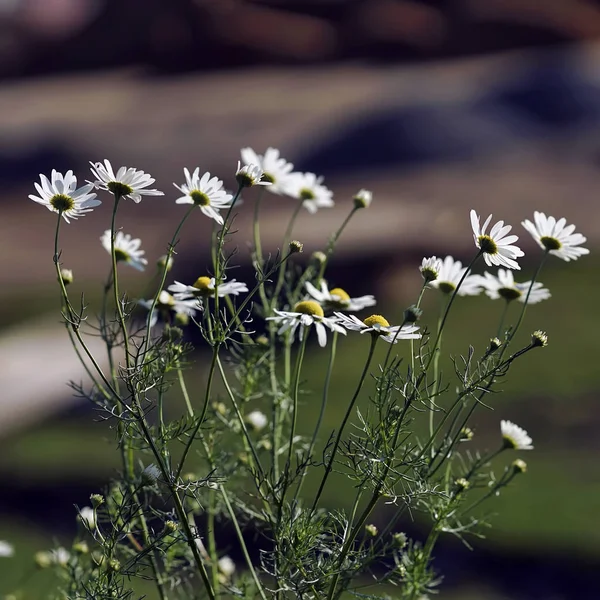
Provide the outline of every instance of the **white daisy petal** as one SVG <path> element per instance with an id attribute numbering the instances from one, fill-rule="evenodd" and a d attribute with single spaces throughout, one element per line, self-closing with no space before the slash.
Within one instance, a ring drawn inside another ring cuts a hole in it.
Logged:
<path id="1" fill-rule="evenodd" d="M 259 167 L 262 172 L 261 183 L 270 183 L 266 189 L 275 194 L 284 194 L 290 182 L 290 176 L 292 173 L 293 165 L 280 156 L 279 150 L 271 147 L 268 147 L 264 155 L 257 154 L 252 148 L 247 147 L 241 150 L 241 155 L 242 161 L 246 166 L 255 165 Z"/>
<path id="2" fill-rule="evenodd" d="M 497 277 L 485 271 L 484 277 L 480 277 L 480 283 L 485 291 L 486 295 L 492 299 L 497 299 L 502 298 L 507 301 L 517 300 L 522 303 L 525 303 L 529 292 L 528 304 L 534 304 L 550 298 L 551 295 L 548 289 L 544 288 L 542 283 L 534 282 L 532 286 L 530 282 L 516 283 L 511 270 L 499 269 Z M 531 285 L 531 291 L 528 291 Z"/>
<path id="3" fill-rule="evenodd" d="M 512 235 L 506 235 L 512 230 L 511 226 L 505 226 L 503 221 L 497 222 L 491 229 L 489 234 L 485 232 L 491 220 L 492 214 L 487 218 L 482 227 L 479 226 L 480 220 L 475 210 L 470 210 L 470 218 L 476 247 L 480 249 L 483 254 L 485 263 L 489 266 L 496 266 L 505 267 L 516 270 L 521 269 L 515 259 L 524 256 L 523 250 L 512 244 L 518 240 L 518 236 Z"/>
<path id="4" fill-rule="evenodd" d="M 373 315 L 362 321 L 353 315 L 347 315 L 338 312 L 334 312 L 334 316 L 338 319 L 338 324 L 350 330 L 362 333 L 369 333 L 380 336 L 383 340 L 389 343 L 396 343 L 400 340 L 405 339 L 418 339 L 423 336 L 418 333 L 419 327 L 415 325 L 390 326 L 387 320 L 380 315 Z"/>
<path id="5" fill-rule="evenodd" d="M 116 177 L 112 167 L 108 159 L 103 162 L 90 162 L 92 173 L 96 178 L 92 185 L 96 188 L 108 191 L 121 198 L 128 198 L 132 200 L 136 203 L 140 202 L 143 195 L 153 196 L 164 195 L 163 192 L 153 189 L 148 189 L 156 180 L 143 171 L 123 166 L 118 169 Z"/>
<path id="6" fill-rule="evenodd" d="M 50 211 L 61 214 L 67 223 L 72 219 L 76 219 L 83 216 L 101 203 L 95 192 L 91 192 L 94 186 L 86 185 L 76 190 L 77 180 L 72 171 L 68 171 L 65 176 L 53 169 L 50 182 L 43 174 L 40 174 L 41 185 L 34 183 L 35 188 L 40 196 L 29 195 L 30 199 L 46 207 Z"/>
<path id="7" fill-rule="evenodd" d="M 510 421 L 506 420 L 501 420 L 501 432 L 505 447 L 518 450 L 533 450 L 532 439 L 527 433 L 527 431 Z"/>
<path id="8" fill-rule="evenodd" d="M 304 200 L 303 205 L 311 214 L 315 214 L 319 208 L 334 207 L 333 192 L 321 184 L 324 178 L 318 177 L 313 173 L 292 173 L 287 181 L 285 192 L 292 197 L 299 199 Z"/>
<path id="9" fill-rule="evenodd" d="M 589 249 L 580 246 L 587 241 L 586 237 L 578 233 L 573 233 L 575 229 L 575 225 L 566 225 L 566 219 L 562 218 L 557 221 L 553 216 L 548 217 L 543 213 L 536 211 L 534 214 L 534 222 L 525 219 L 522 223 L 523 227 L 527 230 L 541 248 L 547 251 L 551 254 L 566 261 L 575 260 L 584 255 L 589 254 Z"/>
<path id="10" fill-rule="evenodd" d="M 310 282 L 305 282 L 305 287 L 310 296 L 320 304 L 325 311 L 341 310 L 352 311 L 358 311 L 376 304 L 375 296 L 369 295 L 355 298 L 351 298 L 347 292 L 341 288 L 336 288 L 329 290 L 325 280 L 321 280 L 321 290 L 317 290 Z"/>
<path id="11" fill-rule="evenodd" d="M 127 263 L 136 270 L 143 271 L 148 263 L 144 257 L 145 251 L 140 250 L 141 240 L 136 238 L 132 238 L 130 234 L 124 234 L 118 230 L 115 235 L 115 240 L 114 247 L 117 260 Z M 103 246 L 110 255 L 111 252 L 111 230 L 106 230 L 100 239 Z"/>
<path id="12" fill-rule="evenodd" d="M 437 279 L 429 282 L 430 286 L 445 294 L 452 294 L 456 289 L 466 270 L 460 261 L 455 261 L 452 256 L 446 256 L 441 263 L 441 267 L 439 271 Z M 457 294 L 461 296 L 471 296 L 478 295 L 482 289 L 480 282 L 480 276 L 476 275 L 467 275 L 458 290 Z"/>

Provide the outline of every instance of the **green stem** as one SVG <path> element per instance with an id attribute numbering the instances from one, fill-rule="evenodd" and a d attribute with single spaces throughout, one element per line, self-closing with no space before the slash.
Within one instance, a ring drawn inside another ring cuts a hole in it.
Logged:
<path id="1" fill-rule="evenodd" d="M 439 349 L 435 354 L 433 365 L 433 379 L 434 377 L 433 399 L 430 404 L 429 413 L 429 429 L 430 439 L 433 435 L 434 427 L 434 410 L 440 386 L 439 373 L 439 361 L 441 353 L 442 337 L 442 332 L 440 331 L 442 323 L 442 312 L 440 311 L 437 328 Z"/>
<path id="2" fill-rule="evenodd" d="M 290 433 L 288 445 L 288 451 L 286 463 L 286 471 L 291 474 L 292 468 L 292 460 L 297 421 L 299 384 L 301 372 L 309 331 L 310 330 L 305 330 L 298 354 L 294 371 L 294 375 L 292 397 L 292 420 L 290 429 Z M 282 504 L 285 494 L 282 493 Z"/>
<path id="3" fill-rule="evenodd" d="M 253 236 L 255 260 L 255 271 L 262 276 L 264 266 L 259 221 L 259 216 L 260 206 L 264 190 L 264 186 L 260 188 L 254 205 L 253 228 Z M 269 302 L 265 290 L 264 281 L 262 281 L 259 288 L 259 295 L 261 299 L 264 311 L 267 312 L 269 307 Z"/>
<path id="4" fill-rule="evenodd" d="M 223 496 L 224 501 L 231 518 L 233 524 L 248 568 L 255 583 L 262 600 L 267 600 L 263 587 L 251 561 L 238 521 L 228 496 L 224 487 L 220 486 L 219 488 Z"/>
<path id="5" fill-rule="evenodd" d="M 353 216 L 359 209 L 358 207 L 354 206 L 342 223 L 339 229 L 334 234 L 330 240 L 327 247 L 325 260 L 322 262 L 316 282 L 317 287 L 319 286 L 320 282 L 323 277 L 329 260 L 341 235 Z"/>
<path id="6" fill-rule="evenodd" d="M 59 232 L 61 223 L 62 212 L 59 212 L 55 234 L 54 249 L 54 254 L 53 259 L 58 279 L 66 309 L 66 316 L 67 324 L 71 329 L 92 365 L 104 384 L 115 400 L 119 400 L 120 396 L 118 392 L 107 378 L 93 355 L 85 343 L 81 335 L 80 328 L 81 317 L 77 315 L 70 302 L 66 288 L 60 272 Z M 105 395 L 107 399 L 111 396 Z"/>
<path id="7" fill-rule="evenodd" d="M 368 372 L 378 338 L 378 335 L 371 335 L 371 343 L 367 359 L 354 394 L 348 406 L 345 414 L 339 428 L 327 466 L 311 508 L 311 514 L 315 511 L 328 478 L 332 470 L 344 429 L 349 419 L 356 401 L 362 388 L 363 384 Z"/>
<path id="8" fill-rule="evenodd" d="M 314 429 L 307 453 L 307 460 L 311 458 L 322 423 L 327 405 L 330 382 L 336 355 L 336 349 L 338 337 L 338 332 L 334 331 L 332 338 L 330 357 L 324 384 L 323 389 L 321 405 L 319 414 L 316 425 Z M 294 503 L 297 501 L 306 475 L 307 467 L 304 467 L 294 496 Z"/>
<path id="9" fill-rule="evenodd" d="M 284 235 L 282 248 L 281 251 L 282 255 L 291 240 L 291 236 L 296 219 L 303 205 L 304 200 L 300 200 L 295 209 L 291 217 Z M 275 289 L 271 301 L 271 311 L 275 307 L 278 297 L 283 285 L 285 276 L 285 262 L 281 261 L 280 265 Z"/>
<path id="10" fill-rule="evenodd" d="M 196 207 L 196 205 L 192 204 L 185 214 L 177 227 L 168 247 L 165 263 L 161 278 L 160 283 L 154 296 L 149 311 L 145 337 L 144 350 L 142 354 L 143 360 L 145 360 L 147 355 L 149 346 L 152 317 L 161 292 L 164 287 L 169 269 L 168 265 L 174 253 L 178 237 L 183 225 Z"/>
<path id="11" fill-rule="evenodd" d="M 201 414 L 197 421 L 195 426 L 188 439 L 178 466 L 176 475 L 177 479 L 181 474 L 187 457 L 198 432 L 205 418 L 210 400 L 210 396 L 216 367 L 218 359 L 218 355 L 220 346 L 217 343 L 213 348 L 213 352 L 209 369 L 208 378 L 206 386 L 204 402 Z M 187 392 L 187 388 L 180 369 L 177 370 L 180 375 L 180 383 L 182 391 L 184 395 L 190 416 L 194 417 L 194 412 Z"/>
<path id="12" fill-rule="evenodd" d="M 505 320 L 508 310 L 510 302 L 511 301 L 505 300 L 505 302 L 500 319 L 497 332 L 497 336 L 499 340 L 503 340 L 503 328 Z"/>
<path id="13" fill-rule="evenodd" d="M 528 303 L 531 292 L 539 274 L 549 254 L 549 250 L 545 250 L 542 258 L 535 272 L 530 284 L 519 318 L 515 327 L 511 333 L 507 341 L 507 346 L 509 342 L 510 343 L 516 334 L 524 318 Z"/>
<path id="14" fill-rule="evenodd" d="M 435 355 L 438 351 L 438 343 L 442 335 L 444 327 L 452 306 L 462 284 L 472 269 L 475 263 L 482 254 L 481 249 L 471 261 L 464 271 L 464 272 L 458 284 L 454 290 L 445 310 L 433 345 L 433 349 L 424 370 L 427 372 Z"/>

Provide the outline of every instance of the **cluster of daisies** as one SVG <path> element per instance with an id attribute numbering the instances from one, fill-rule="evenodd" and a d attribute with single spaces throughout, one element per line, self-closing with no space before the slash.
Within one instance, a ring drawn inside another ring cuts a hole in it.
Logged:
<path id="1" fill-rule="evenodd" d="M 533 304 L 549 298 L 551 293 L 539 282 L 515 282 L 512 271 L 520 268 L 517 260 L 525 254 L 515 243 L 519 238 L 511 232 L 511 226 L 499 221 L 490 227 L 492 214 L 481 225 L 479 215 L 472 209 L 470 217 L 475 246 L 487 265 L 499 267 L 497 274 L 475 275 L 451 256 L 424 258 L 420 269 L 427 286 L 446 294 L 465 296 L 484 292 L 491 298 Z M 243 148 L 236 172 L 238 194 L 229 193 L 221 180 L 207 172 L 184 170 L 185 183 L 175 186 L 182 195 L 174 201 L 178 204 L 191 204 L 197 206 L 203 214 L 222 225 L 224 221 L 220 211 L 231 209 L 242 188 L 259 185 L 278 195 L 286 195 L 299 200 L 310 213 L 334 205 L 332 193 L 314 173 L 293 172 L 293 164 L 281 157 L 278 149 L 270 148 L 262 155 L 249 148 Z M 327 330 L 345 334 L 347 330 L 373 334 L 392 344 L 402 339 L 419 339 L 418 327 L 410 322 L 394 327 L 381 315 L 373 315 L 363 320 L 344 313 L 358 311 L 376 304 L 373 296 L 352 297 L 342 288 L 329 289 L 326 281 L 320 280 L 316 288 L 310 281 L 305 284 L 306 297 L 289 310 L 274 310 L 274 315 L 267 318 L 278 325 L 280 334 L 287 333 L 293 339 L 297 330 L 302 341 L 305 328 L 314 326 L 320 346 L 326 345 Z M 158 196 L 164 193 L 151 187 L 155 180 L 143 171 L 122 166 L 115 172 L 109 160 L 90 164 L 94 179 L 77 189 L 77 180 L 72 171 L 62 174 L 53 170 L 50 179 L 40 174 L 41 184 L 34 184 L 39 195 L 29 195 L 33 199 L 68 221 L 84 215 L 100 204 L 95 190 L 109 191 L 119 200 L 128 198 L 139 204 L 143 196 Z M 246 284 L 234 280 L 217 282 L 214 277 L 202 276 L 190 285 L 176 281 L 160 294 L 156 302 L 141 300 L 140 304 L 151 310 L 152 306 L 157 310 L 149 317 L 155 323 L 159 315 L 173 311 L 182 323 L 205 306 L 208 299 L 216 295 L 220 297 L 249 292 Z M 587 240 L 562 218 L 558 219 L 535 211 L 533 222 L 525 219 L 522 225 L 546 253 L 570 261 L 590 252 L 581 245 Z M 142 271 L 147 264 L 140 240 L 120 231 L 116 231 L 114 239 L 109 229 L 101 237 L 102 245 L 110 254 L 114 249 L 116 260 Z M 354 199 L 356 208 L 369 207 L 373 194 L 361 189 Z"/>

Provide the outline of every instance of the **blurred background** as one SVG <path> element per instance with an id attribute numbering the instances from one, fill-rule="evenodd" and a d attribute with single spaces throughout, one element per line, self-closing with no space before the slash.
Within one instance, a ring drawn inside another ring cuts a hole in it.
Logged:
<path id="1" fill-rule="evenodd" d="M 68 544 L 76 529 L 74 503 L 83 507 L 119 467 L 113 432 L 66 384 L 83 377 L 60 321 L 52 261 L 54 217 L 27 198 L 40 174 L 73 169 L 81 181 L 89 177 L 88 161 L 106 159 L 150 172 L 167 197 L 123 204 L 119 225 L 142 240 L 150 264 L 163 253 L 180 216 L 171 182 L 182 183 L 184 166 L 212 171 L 231 185 L 241 146 L 277 147 L 297 168 L 323 174 L 336 199 L 336 207 L 299 218 L 295 236 L 305 243 L 305 256 L 322 248 L 351 208 L 351 196 L 361 187 L 374 191 L 375 203 L 350 222 L 328 276 L 331 287 L 343 287 L 353 296 L 374 293 L 383 312 L 393 317 L 414 300 L 420 284 L 417 268 L 422 256 L 451 254 L 468 261 L 473 251 L 467 211 L 472 207 L 515 225 L 524 249 L 523 280 L 534 271 L 540 254 L 518 223 L 538 209 L 573 222 L 587 238 L 592 255 L 572 264 L 549 260 L 540 279 L 552 290 L 552 299 L 528 311 L 523 331 L 547 328 L 551 345 L 516 366 L 492 410 L 476 413 L 476 440 L 480 449 L 497 444 L 499 419 L 512 419 L 531 433 L 536 449 L 524 457 L 530 469 L 489 508 L 495 513 L 485 539 L 471 540 L 475 553 L 451 539 L 440 543 L 435 564 L 445 576 L 441 598 L 562 600 L 596 597 L 600 557 L 600 460 L 597 358 L 597 281 L 600 228 L 600 0 L 145 0 L 0 0 L 0 238 L 4 257 L 0 280 L 0 538 L 16 545 L 14 558 L 0 558 L 0 595 L 22 585 L 27 597 L 43 598 L 47 575 L 34 570 L 31 554 L 56 542 Z M 74 298 L 84 291 L 92 309 L 109 269 L 109 257 L 96 241 L 109 225 L 110 201 L 62 232 L 62 263 L 75 272 Z M 449 350 L 464 353 L 469 343 L 484 344 L 497 325 L 501 307 L 482 297 L 461 301 L 452 320 Z M 190 282 L 207 271 L 211 224 L 199 217 L 184 229 L 172 278 Z M 270 197 L 263 204 L 264 248 L 275 253 L 293 204 L 284 198 Z M 246 259 L 252 201 L 249 194 L 238 219 L 241 265 Z M 366 352 L 359 340 L 345 345 L 345 366 L 352 374 Z M 144 275 L 128 273 L 127 289 L 134 298 L 145 287 Z M 324 371 L 316 352 L 311 378 L 317 395 Z M 334 427 L 344 406 L 332 399 L 327 425 Z M 418 537 L 426 525 L 417 518 L 400 525 Z M 344 494 L 330 490 L 326 500 L 331 507 L 344 505 Z M 351 386 L 347 373 L 339 372 L 333 386 Z M 307 400 L 303 420 L 308 431 L 314 415 Z M 244 267 L 234 274 L 239 280 L 252 276 Z M 201 376 L 203 354 L 197 356 L 195 371 Z"/>

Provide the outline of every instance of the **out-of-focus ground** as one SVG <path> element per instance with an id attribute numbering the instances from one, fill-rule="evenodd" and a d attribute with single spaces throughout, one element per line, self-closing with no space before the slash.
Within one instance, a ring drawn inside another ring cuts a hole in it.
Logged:
<path id="1" fill-rule="evenodd" d="M 600 184 L 600 47 L 593 40 L 600 32 L 600 13 L 596 2 L 450 2 L 445 5 L 408 1 L 260 3 L 243 2 L 151 3 L 142 15 L 134 2 L 30 2 L 0 5 L 0 72 L 8 77 L 0 87 L 0 238 L 5 257 L 0 274 L 0 472 L 7 485 L 0 501 L 0 538 L 16 541 L 17 558 L 0 563 L 0 593 L 9 592 L 27 570 L 32 552 L 57 537 L 67 542 L 74 525 L 72 503 L 83 503 L 108 480 L 117 466 L 111 432 L 64 384 L 82 376 L 60 323 L 52 262 L 55 216 L 27 199 L 39 174 L 74 169 L 81 181 L 89 177 L 88 161 L 106 158 L 151 172 L 166 197 L 125 204 L 119 218 L 123 230 L 141 238 L 150 262 L 163 253 L 183 210 L 173 202 L 186 165 L 212 171 L 231 185 L 241 146 L 278 147 L 298 170 L 315 170 L 335 192 L 336 208 L 300 218 L 294 235 L 305 243 L 305 254 L 321 248 L 348 212 L 353 193 L 363 187 L 374 191 L 375 202 L 352 221 L 340 242 L 330 278 L 356 295 L 373 292 L 392 315 L 412 301 L 419 282 L 416 267 L 423 255 L 452 253 L 466 260 L 473 252 L 468 217 L 470 207 L 515 225 L 527 255 L 523 263 L 523 279 L 532 274 L 538 252 L 518 223 L 538 209 L 573 221 L 587 237 L 593 254 L 572 265 L 549 263 L 541 279 L 552 291 L 553 299 L 528 311 L 527 327 L 548 327 L 552 345 L 513 372 L 497 410 L 478 416 L 478 440 L 493 445 L 499 418 L 510 418 L 530 430 L 537 449 L 527 457 L 530 472 L 497 501 L 488 541 L 475 541 L 475 554 L 448 543 L 440 549 L 438 566 L 447 576 L 447 597 L 549 599 L 594 597 L 600 535 L 595 510 L 600 472 L 596 466 L 599 380 L 595 368 L 600 217 L 596 197 Z M 93 305 L 110 265 L 97 239 L 108 226 L 111 207 L 107 201 L 98 211 L 62 229 L 62 263 L 75 271 L 74 293 L 84 292 Z M 461 353 L 469 342 L 484 343 L 497 320 L 496 305 L 482 298 L 461 303 L 454 318 L 452 352 Z M 208 267 L 209 222 L 198 215 L 182 232 L 174 278 L 194 279 Z M 264 248 L 275 253 L 293 202 L 269 196 L 262 206 Z M 253 196 L 249 193 L 237 219 L 241 264 L 246 260 Z M 363 346 L 349 338 L 345 358 L 348 369 L 334 380 L 343 397 L 349 373 L 359 368 Z M 130 274 L 131 294 L 142 294 L 146 278 Z M 315 358 L 311 382 L 317 390 L 324 368 Z M 343 504 L 342 486 L 326 498 L 331 506 Z M 333 401 L 327 424 L 333 429 L 341 405 Z M 459 325 L 468 322 L 482 323 L 476 332 Z M 106 44 L 107 25 L 113 26 L 112 44 Z M 137 27 L 125 27 L 132 15 L 138 19 Z M 32 589 L 44 590 L 40 576 Z M 311 427 L 308 409 L 302 426 Z"/>

